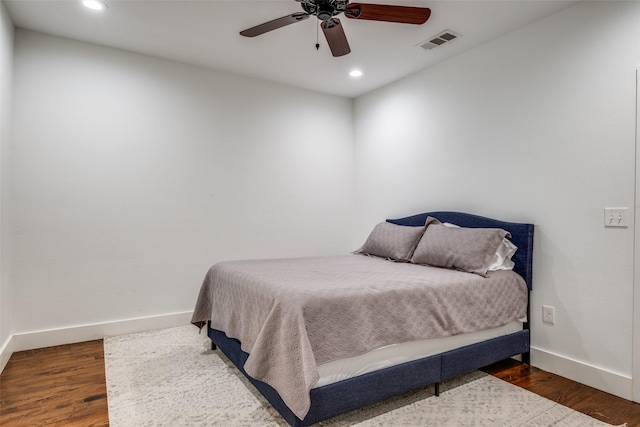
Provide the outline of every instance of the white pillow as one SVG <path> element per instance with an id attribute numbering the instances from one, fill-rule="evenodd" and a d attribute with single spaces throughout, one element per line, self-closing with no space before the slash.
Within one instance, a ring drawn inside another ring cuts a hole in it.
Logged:
<path id="1" fill-rule="evenodd" d="M 511 242 L 511 241 L 506 238 L 504 238 L 501 245 L 498 248 L 494 256 L 492 264 L 489 266 L 488 271 L 505 270 L 512 270 L 515 265 L 511 258 L 515 253 L 518 247 Z"/>

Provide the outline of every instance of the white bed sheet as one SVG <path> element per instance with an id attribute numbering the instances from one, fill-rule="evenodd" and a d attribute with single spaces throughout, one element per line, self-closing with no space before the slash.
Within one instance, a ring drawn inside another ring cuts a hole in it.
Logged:
<path id="1" fill-rule="evenodd" d="M 421 340 L 382 347 L 360 355 L 331 361 L 318 366 L 320 378 L 313 388 L 316 388 L 354 377 L 367 373 L 412 361 L 483 341 L 521 331 L 523 327 L 522 321 L 514 321 L 500 327 L 471 333 L 439 338 Z"/>

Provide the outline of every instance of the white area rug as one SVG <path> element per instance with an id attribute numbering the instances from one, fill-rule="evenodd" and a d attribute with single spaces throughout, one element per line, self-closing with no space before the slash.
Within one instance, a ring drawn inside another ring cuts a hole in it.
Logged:
<path id="1" fill-rule="evenodd" d="M 168 426 L 213 426 L 282 427 L 288 425 L 229 361 L 218 351 L 212 351 L 206 334 L 199 335 L 196 327 L 190 326 L 105 338 L 104 342 L 110 426 L 115 427 Z M 340 416 L 320 424 L 333 427 L 360 426 L 493 426 L 554 426 L 583 427 L 608 425 L 527 391 L 481 372 L 475 372 L 442 384 L 440 397 L 433 396 L 433 386 Z"/>

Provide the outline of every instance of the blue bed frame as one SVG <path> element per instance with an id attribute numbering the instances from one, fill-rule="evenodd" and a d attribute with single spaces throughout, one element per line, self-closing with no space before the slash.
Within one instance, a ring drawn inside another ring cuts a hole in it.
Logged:
<path id="1" fill-rule="evenodd" d="M 440 382 L 508 358 L 520 354 L 524 363 L 529 363 L 530 340 L 529 327 L 526 323 L 521 331 L 396 366 L 373 372 L 310 390 L 311 408 L 303 420 L 294 415 L 274 389 L 266 383 L 251 378 L 244 370 L 244 365 L 249 355 L 241 350 L 239 341 L 228 337 L 221 331 L 208 328 L 208 335 L 212 342 L 212 349 L 218 347 L 239 369 L 292 427 L 307 426 L 362 407 L 414 390 L 434 384 L 437 395 Z M 423 226 L 428 215 L 444 222 L 449 222 L 463 227 L 484 228 L 501 228 L 511 233 L 511 241 L 519 248 L 512 260 L 515 264 L 514 271 L 523 277 L 530 291 L 532 287 L 532 261 L 534 228 L 533 224 L 507 222 L 459 212 L 438 211 L 419 214 L 403 218 L 386 220 L 390 223 L 409 226 Z"/>

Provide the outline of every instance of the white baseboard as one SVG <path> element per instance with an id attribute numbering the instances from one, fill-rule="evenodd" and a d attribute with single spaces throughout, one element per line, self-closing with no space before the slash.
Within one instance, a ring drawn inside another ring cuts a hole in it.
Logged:
<path id="1" fill-rule="evenodd" d="M 632 381 L 631 377 L 610 371 L 543 350 L 533 347 L 530 348 L 531 357 L 531 365 L 541 369 L 570 379 L 617 396 L 628 400 L 632 400 Z"/>
<path id="2" fill-rule="evenodd" d="M 0 373 L 3 371 L 10 358 L 14 351 L 14 339 L 13 335 L 10 335 L 0 348 Z"/>
<path id="3" fill-rule="evenodd" d="M 192 312 L 178 313 L 110 322 L 55 329 L 18 333 L 13 336 L 13 352 L 33 349 L 100 339 L 106 337 L 166 328 L 188 325 L 191 319 Z"/>

